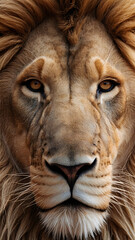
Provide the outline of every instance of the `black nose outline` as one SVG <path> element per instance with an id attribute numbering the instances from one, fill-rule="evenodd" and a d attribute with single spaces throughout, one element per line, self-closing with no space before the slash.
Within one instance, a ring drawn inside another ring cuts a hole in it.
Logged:
<path id="1" fill-rule="evenodd" d="M 74 185 L 76 181 L 80 176 L 89 171 L 93 170 L 97 163 L 97 158 L 95 158 L 93 162 L 91 163 L 93 164 L 88 163 L 80 164 L 72 166 L 68 166 L 62 165 L 56 163 L 50 164 L 45 160 L 45 164 L 48 169 L 52 172 L 56 173 L 64 177 L 64 178 L 67 182 L 70 188 L 71 192 L 72 192 Z M 70 178 L 70 180 L 67 175 L 61 170 L 64 168 L 68 169 L 69 172 L 73 172 L 73 171 L 77 166 L 79 169 L 76 174 L 74 178 Z"/>

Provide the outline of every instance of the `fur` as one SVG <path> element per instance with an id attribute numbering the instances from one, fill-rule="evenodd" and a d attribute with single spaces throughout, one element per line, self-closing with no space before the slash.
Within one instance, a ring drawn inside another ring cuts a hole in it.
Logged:
<path id="1" fill-rule="evenodd" d="M 57 1 L 49 0 L 40 1 L 34 0 L 29 1 L 27 0 L 23 2 L 20 0 L 1 0 L 0 5 L 0 43 L 1 41 L 0 50 L 0 69 L 3 69 L 13 57 L 23 46 L 28 37 L 30 31 L 38 25 L 45 18 L 49 15 L 56 15 L 57 19 L 58 19 L 60 28 L 62 29 L 68 39 L 71 43 L 75 43 L 82 23 L 86 15 L 92 13 L 90 12 L 95 12 L 96 18 L 105 24 L 108 31 L 116 43 L 122 54 L 124 56 L 127 58 L 129 63 L 135 68 L 134 52 L 135 44 L 134 37 L 135 39 L 134 33 L 135 23 L 134 19 L 135 15 L 135 9 L 134 0 L 125 1 L 123 0 L 108 1 L 104 0 L 100 1 L 96 0 L 93 1 L 89 0 L 77 1 L 73 0 L 71 1 L 67 0 L 65 1 L 61 0 Z"/>
<path id="2" fill-rule="evenodd" d="M 135 72 L 135 29 L 135 7 L 134 0 L 124 1 L 126 0 L 100 0 L 82 0 L 63 1 L 43 0 L 1 0 L 0 5 L 0 68 L 1 72 L 5 70 L 8 65 L 24 46 L 31 31 L 50 15 L 56 16 L 59 27 L 71 45 L 76 44 L 78 40 L 80 31 L 85 22 L 86 16 L 90 14 L 95 15 L 98 20 L 102 22 L 122 55 L 133 70 Z M 1 129 L 0 138 L 0 234 L 0 240 L 10 239 L 16 240 L 21 239 L 23 240 L 30 239 L 34 240 L 41 239 L 51 240 L 46 231 L 41 227 L 40 218 L 38 218 L 38 210 L 34 204 L 34 200 L 28 185 L 24 184 L 27 180 L 28 176 L 21 171 L 18 166 L 15 167 L 13 163 L 14 160 L 2 131 L 3 122 L 4 114 L 0 113 L 0 125 Z M 106 223 L 102 227 L 101 232 L 96 235 L 96 240 L 110 240 L 114 239 L 121 240 L 133 240 L 135 235 L 135 187 L 134 183 L 135 179 L 135 152 L 134 147 L 135 137 L 129 141 L 129 149 L 125 160 L 125 164 L 122 169 L 118 165 L 114 171 L 112 195 L 109 211 L 109 216 Z M 135 107 L 132 105 L 135 100 L 133 96 L 133 101 L 129 104 L 130 110 L 129 112 L 132 118 L 135 116 Z M 94 239 L 94 236 L 89 238 L 89 240 Z M 6 103 L 1 102 L 1 105 Z"/>

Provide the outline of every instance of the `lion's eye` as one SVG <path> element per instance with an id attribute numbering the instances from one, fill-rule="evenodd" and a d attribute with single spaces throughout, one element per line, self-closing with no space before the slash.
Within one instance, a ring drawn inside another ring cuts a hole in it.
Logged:
<path id="1" fill-rule="evenodd" d="M 43 84 L 39 81 L 35 79 L 29 79 L 31 80 L 27 80 L 27 81 L 23 83 L 30 91 L 35 92 L 43 93 L 44 92 L 44 88 Z"/>
<path id="2" fill-rule="evenodd" d="M 118 83 L 116 81 L 112 80 L 105 80 L 101 82 L 98 86 L 98 92 L 101 93 L 109 92 L 109 91 L 113 90 L 116 85 L 118 85 Z"/>

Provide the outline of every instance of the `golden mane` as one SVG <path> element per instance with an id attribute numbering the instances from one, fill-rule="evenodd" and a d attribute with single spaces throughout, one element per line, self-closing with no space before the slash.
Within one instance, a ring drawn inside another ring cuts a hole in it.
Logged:
<path id="1" fill-rule="evenodd" d="M 134 68 L 135 66 L 135 62 L 134 58 L 135 50 L 135 7 L 134 0 L 130 0 L 125 2 L 125 0 L 107 0 L 109 1 L 103 0 L 77 0 L 67 1 L 59 0 L 29 0 L 31 1 L 25 0 L 26 1 L 18 0 L 2 0 L 0 3 L 0 69 L 3 69 L 15 55 L 23 46 L 27 39 L 30 32 L 41 22 L 50 15 L 55 16 L 58 20 L 59 26 L 63 31 L 68 39 L 71 43 L 75 43 L 77 39 L 77 36 L 86 15 L 94 12 L 96 17 L 99 21 L 103 22 L 107 30 L 112 37 L 122 54 Z"/>
<path id="2" fill-rule="evenodd" d="M 121 53 L 126 59 L 129 64 L 135 69 L 135 5 L 134 0 L 71 0 L 1 0 L 0 5 L 0 70 L 3 70 L 10 62 L 13 58 L 23 47 L 28 37 L 29 33 L 45 19 L 49 16 L 56 16 L 60 28 L 64 33 L 70 44 L 75 44 L 77 40 L 81 26 L 85 20 L 85 16 L 89 14 L 94 14 L 99 21 L 103 22 L 108 32 L 116 44 Z M 29 178 L 21 172 L 17 174 L 12 163 L 9 149 L 7 149 L 7 143 L 0 132 L 0 207 L 0 240 L 9 239 L 11 235 L 14 240 L 23 239 L 21 240 L 30 239 L 34 240 L 39 239 L 43 239 L 44 231 L 40 225 L 40 220 L 34 217 L 37 211 L 36 207 L 33 206 L 33 200 L 31 195 L 21 178 Z M 122 184 L 121 186 L 121 192 L 118 192 L 117 197 L 120 204 L 115 203 L 113 198 L 110 207 L 110 217 L 104 226 L 101 233 L 96 236 L 96 240 L 109 240 L 113 239 L 122 240 L 133 240 L 135 235 L 135 202 L 133 194 L 134 190 L 135 174 L 135 153 L 132 149 L 131 155 L 121 173 L 117 172 L 115 173 Z M 9 226 L 5 225 L 5 211 L 8 212 L 6 220 L 13 223 Z M 49 240 L 49 236 L 45 238 Z"/>

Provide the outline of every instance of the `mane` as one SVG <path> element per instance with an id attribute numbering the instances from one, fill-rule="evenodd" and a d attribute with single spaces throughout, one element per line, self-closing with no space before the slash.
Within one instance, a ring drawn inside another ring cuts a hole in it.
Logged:
<path id="1" fill-rule="evenodd" d="M 76 43 L 79 32 L 84 21 L 85 20 L 85 16 L 94 12 L 96 18 L 100 21 L 104 23 L 108 32 L 112 37 L 115 42 L 121 53 L 127 60 L 131 64 L 134 69 L 135 67 L 135 61 L 134 57 L 135 51 L 135 7 L 134 0 L 129 0 L 125 2 L 125 0 L 114 0 L 116 1 L 108 0 L 71 0 L 65 0 L 67 1 L 59 0 L 24 0 L 26 1 L 18 0 L 1 0 L 0 5 L 0 70 L 2 70 L 10 61 L 23 46 L 27 39 L 30 32 L 46 18 L 48 17 L 48 15 L 56 17 L 59 26 L 62 30 L 70 43 L 72 44 Z"/>
<path id="2" fill-rule="evenodd" d="M 1 0 L 0 5 L 0 70 L 3 70 L 23 47 L 28 38 L 30 32 L 44 20 L 50 16 L 53 16 L 57 19 L 59 27 L 69 42 L 69 44 L 74 44 L 77 42 L 81 28 L 85 20 L 85 15 L 94 14 L 96 18 L 104 24 L 120 52 L 129 64 L 135 69 L 135 7 L 134 0 L 71 0 L 24 0 Z M 37 209 L 34 205 L 34 201 L 29 188 L 29 184 L 23 184 L 28 181 L 28 176 L 14 167 L 11 160 L 12 156 L 2 133 L 0 136 L 0 219 L 0 239 L 10 239 L 11 235 L 13 240 L 23 239 L 43 239 L 44 235 L 46 240 L 50 240 L 48 236 L 41 227 Z M 109 212 L 110 214 L 100 233 L 97 232 L 96 239 L 101 240 L 105 239 L 109 240 L 113 239 L 122 240 L 133 240 L 135 233 L 135 198 L 134 194 L 135 168 L 135 152 L 133 149 L 123 169 L 118 169 L 114 174 L 114 185 L 112 191 L 116 196 L 111 200 Z"/>

